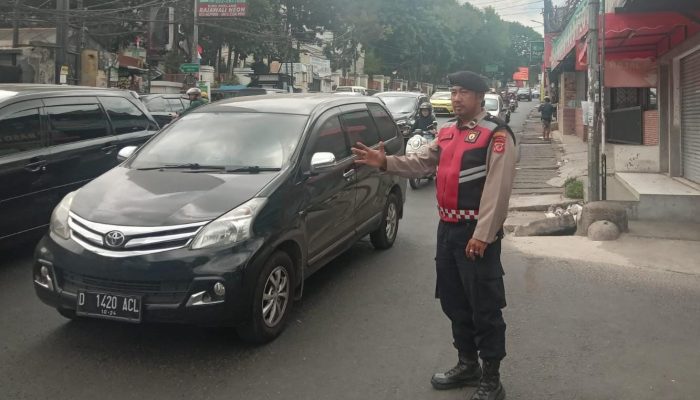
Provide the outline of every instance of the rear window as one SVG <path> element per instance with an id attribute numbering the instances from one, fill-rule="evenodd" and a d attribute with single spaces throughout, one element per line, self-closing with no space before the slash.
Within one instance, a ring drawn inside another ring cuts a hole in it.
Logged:
<path id="1" fill-rule="evenodd" d="M 42 147 L 40 127 L 40 116 L 38 108 L 30 108 L 32 109 L 19 110 L 3 117 L 0 120 L 0 157 L 18 152 L 34 150 Z"/>
<path id="2" fill-rule="evenodd" d="M 49 121 L 49 130 L 51 138 L 51 143 L 54 145 L 63 144 L 103 137 L 109 135 L 108 123 L 104 114 L 98 104 L 77 104 L 75 105 L 70 105 L 50 106 L 45 108 Z"/>
<path id="3" fill-rule="evenodd" d="M 496 99 L 490 98 L 485 98 L 485 104 L 484 108 L 488 111 L 498 111 L 498 102 Z"/>
<path id="4" fill-rule="evenodd" d="M 144 103 L 149 111 L 154 112 L 166 112 L 171 111 L 168 109 L 168 105 L 165 99 L 161 97 L 156 97 L 152 98 L 144 99 Z"/>
<path id="5" fill-rule="evenodd" d="M 352 92 L 352 88 L 350 87 L 337 87 L 335 91 L 340 92 Z"/>
<path id="6" fill-rule="evenodd" d="M 379 131 L 380 140 L 387 141 L 398 136 L 398 131 L 392 117 L 380 106 L 376 104 L 367 104 L 368 108 L 376 124 Z"/>

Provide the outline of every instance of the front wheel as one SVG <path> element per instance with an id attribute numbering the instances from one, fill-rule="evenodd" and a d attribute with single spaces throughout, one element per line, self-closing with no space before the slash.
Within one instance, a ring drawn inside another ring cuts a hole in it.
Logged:
<path id="1" fill-rule="evenodd" d="M 397 235 L 399 223 L 399 202 L 397 197 L 394 193 L 390 193 L 387 198 L 383 215 L 383 219 L 378 229 L 370 233 L 370 241 L 375 248 L 380 250 L 387 249 L 393 246 L 395 240 Z"/>
<path id="2" fill-rule="evenodd" d="M 261 344 L 269 342 L 276 338 L 283 330 L 292 308 L 293 300 L 293 278 L 294 270 L 293 263 L 289 255 L 281 251 L 276 251 L 266 262 L 258 278 L 253 300 L 251 320 L 238 328 L 239 335 L 245 340 L 257 344 Z"/>

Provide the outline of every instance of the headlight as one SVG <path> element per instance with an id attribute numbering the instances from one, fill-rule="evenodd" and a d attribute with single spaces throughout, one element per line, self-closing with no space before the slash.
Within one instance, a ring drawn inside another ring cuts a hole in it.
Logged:
<path id="1" fill-rule="evenodd" d="M 416 150 L 418 149 L 422 146 L 423 142 L 422 137 L 418 136 L 415 136 L 409 140 L 409 144 L 412 149 Z"/>
<path id="2" fill-rule="evenodd" d="M 191 245 L 191 249 L 199 249 L 209 247 L 230 245 L 250 238 L 252 233 L 252 225 L 255 217 L 265 204 L 267 200 L 266 198 L 254 198 L 228 212 L 205 226 L 196 236 Z"/>
<path id="3" fill-rule="evenodd" d="M 55 208 L 52 213 L 50 221 L 50 230 L 60 237 L 67 240 L 70 239 L 70 231 L 68 223 L 70 207 L 77 191 L 74 191 L 67 194 Z"/>

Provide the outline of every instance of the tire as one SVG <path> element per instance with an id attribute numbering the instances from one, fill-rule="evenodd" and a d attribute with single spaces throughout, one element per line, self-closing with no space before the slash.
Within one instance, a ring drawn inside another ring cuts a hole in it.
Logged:
<path id="1" fill-rule="evenodd" d="M 253 299 L 251 318 L 247 323 L 238 327 L 238 333 L 245 341 L 255 344 L 263 344 L 271 341 L 278 337 L 284 329 L 293 305 L 293 299 L 294 265 L 289 255 L 281 251 L 277 251 L 267 260 L 258 277 Z"/>
<path id="2" fill-rule="evenodd" d="M 399 224 L 399 202 L 397 197 L 394 193 L 390 193 L 387 198 L 381 223 L 378 229 L 370 233 L 370 240 L 372 244 L 376 249 L 381 250 L 387 249 L 393 246 L 397 235 Z"/>
<path id="3" fill-rule="evenodd" d="M 84 318 L 82 317 L 77 315 L 75 310 L 71 309 L 61 308 L 57 308 L 58 313 L 65 318 L 70 320 L 72 321 L 83 320 Z"/>
<path id="4" fill-rule="evenodd" d="M 418 189 L 420 186 L 420 179 L 414 178 L 409 178 L 409 184 L 412 189 Z"/>

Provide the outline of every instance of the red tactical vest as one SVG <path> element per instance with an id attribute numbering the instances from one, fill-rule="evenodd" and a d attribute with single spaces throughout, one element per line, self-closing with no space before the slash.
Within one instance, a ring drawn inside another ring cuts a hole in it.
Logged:
<path id="1" fill-rule="evenodd" d="M 458 128 L 458 120 L 452 120 L 442 127 L 437 136 L 439 151 L 439 161 L 437 171 L 436 192 L 440 219 L 446 222 L 455 222 L 478 219 L 478 212 L 487 173 L 487 158 L 489 146 L 494 133 L 498 129 L 505 128 L 513 135 L 509 127 L 499 119 L 488 114 L 480 121 L 474 120 Z"/>

